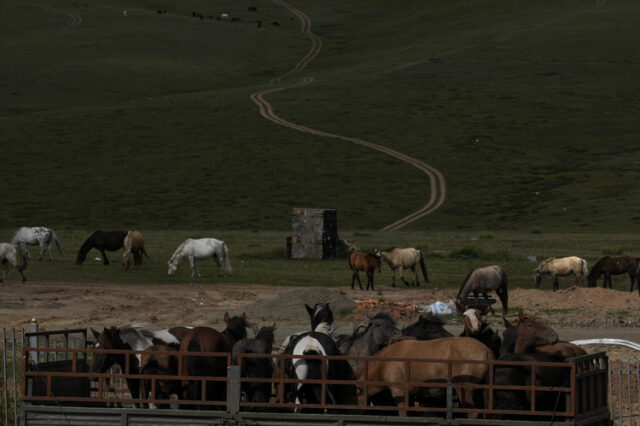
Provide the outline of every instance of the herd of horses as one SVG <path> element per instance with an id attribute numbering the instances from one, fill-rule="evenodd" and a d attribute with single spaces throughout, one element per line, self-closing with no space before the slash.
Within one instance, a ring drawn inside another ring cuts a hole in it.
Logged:
<path id="1" fill-rule="evenodd" d="M 328 303 L 318 303 L 313 306 L 305 305 L 310 321 L 310 328 L 288 336 L 279 346 L 274 346 L 274 324 L 262 327 L 250 323 L 245 314 L 230 317 L 228 313 L 223 317 L 227 328 L 221 331 L 208 327 L 176 327 L 164 330 L 153 330 L 144 323 L 126 323 L 99 331 L 92 329 L 96 350 L 112 349 L 141 351 L 138 355 L 106 351 L 93 353 L 89 372 L 104 373 L 116 363 L 123 369 L 132 398 L 143 405 L 153 400 L 158 408 L 168 408 L 175 394 L 180 408 L 225 409 L 227 390 L 226 378 L 229 365 L 240 366 L 242 401 L 259 410 L 307 409 L 340 410 L 340 406 L 358 407 L 363 410 L 392 409 L 400 416 L 405 416 L 409 407 L 441 407 L 446 404 L 444 383 L 451 382 L 460 407 L 467 409 L 488 408 L 488 391 L 475 386 L 490 383 L 496 386 L 491 399 L 494 410 L 530 410 L 533 397 L 536 411 L 556 412 L 565 410 L 566 399 L 559 397 L 562 391 L 539 391 L 533 396 L 528 387 L 532 385 L 559 388 L 567 388 L 570 378 L 570 367 L 544 365 L 533 368 L 510 361 L 564 362 L 587 353 L 576 345 L 559 341 L 558 334 L 540 318 L 519 312 L 516 320 L 504 321 L 505 329 L 501 336 L 486 323 L 484 310 L 458 306 L 465 323 L 464 331 L 457 337 L 445 329 L 443 320 L 432 314 L 423 315 L 415 323 L 400 329 L 392 317 L 383 312 L 368 318 L 368 323 L 356 327 L 352 334 L 334 335 L 334 317 Z M 504 364 L 496 364 L 489 375 L 489 363 L 495 360 L 508 361 Z M 247 328 L 252 328 L 255 336 L 247 337 Z M 150 374 L 162 374 L 161 378 L 149 379 Z M 442 365 L 452 360 L 451 368 Z"/>

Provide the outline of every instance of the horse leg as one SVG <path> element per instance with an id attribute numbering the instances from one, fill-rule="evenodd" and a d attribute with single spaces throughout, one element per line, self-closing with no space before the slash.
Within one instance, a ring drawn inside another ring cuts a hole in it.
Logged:
<path id="1" fill-rule="evenodd" d="M 629 271 L 630 283 L 630 290 L 628 290 L 632 293 L 635 282 L 635 273 L 636 272 L 632 271 L 630 273 Z"/>
<path id="2" fill-rule="evenodd" d="M 407 417 L 406 402 L 404 396 L 404 390 L 400 387 L 394 386 L 389 388 L 394 401 L 398 407 L 398 415 L 402 417 Z"/>
<path id="3" fill-rule="evenodd" d="M 553 290 L 554 292 L 559 289 L 559 287 L 558 276 L 554 274 L 552 275 L 553 279 Z"/>
<path id="4" fill-rule="evenodd" d="M 0 278 L 0 283 L 2 283 L 6 277 L 7 274 L 9 270 L 8 263 L 8 262 L 5 258 L 2 262 L 3 266 L 3 272 L 1 280 Z"/>
<path id="5" fill-rule="evenodd" d="M 398 269 L 392 269 L 392 287 L 395 287 L 396 275 L 396 270 Z"/>
<path id="6" fill-rule="evenodd" d="M 408 287 L 410 287 L 410 283 L 409 283 L 404 279 L 403 272 L 403 266 L 399 266 L 398 271 L 399 269 L 399 274 L 400 278 L 404 284 Z"/>
<path id="7" fill-rule="evenodd" d="M 420 286 L 420 285 L 418 277 L 417 270 L 416 266 L 414 265 L 415 266 L 411 267 L 412 273 L 413 271 L 415 286 Z"/>
<path id="8" fill-rule="evenodd" d="M 111 264 L 110 263 L 107 256 L 105 251 L 103 249 L 99 251 L 101 252 L 103 259 L 103 265 L 107 266 L 107 265 Z"/>
<path id="9" fill-rule="evenodd" d="M 371 289 L 373 292 L 374 288 L 374 270 L 371 270 L 368 274 L 367 290 L 369 290 L 369 286 L 371 286 Z"/>
<path id="10" fill-rule="evenodd" d="M 212 257 L 212 258 L 216 265 L 216 277 L 219 277 L 220 275 L 220 262 L 216 254 L 215 253 Z"/>
<path id="11" fill-rule="evenodd" d="M 201 276 L 201 275 L 196 266 L 196 261 L 194 257 L 195 256 L 188 256 L 192 272 L 192 277 L 196 276 Z"/>
<path id="12" fill-rule="evenodd" d="M 45 245 L 46 245 L 44 240 L 40 240 L 39 243 L 40 250 L 40 254 L 38 260 L 39 261 L 41 261 L 44 255 L 46 249 Z M 51 262 L 51 257 L 50 260 Z M 49 252 L 50 254 L 50 251 Z"/>

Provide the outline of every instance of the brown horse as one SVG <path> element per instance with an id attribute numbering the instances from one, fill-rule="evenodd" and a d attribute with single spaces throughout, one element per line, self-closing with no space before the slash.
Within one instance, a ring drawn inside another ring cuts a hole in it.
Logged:
<path id="1" fill-rule="evenodd" d="M 551 328 L 547 325 L 545 321 L 534 315 L 525 315 L 521 309 L 518 313 L 518 322 L 515 326 L 516 334 L 513 350 L 515 354 L 534 352 L 536 347 L 547 345 L 552 345 L 558 342 L 559 338 L 558 334 Z"/>
<path id="2" fill-rule="evenodd" d="M 536 353 L 561 362 L 566 362 L 573 358 L 588 354 L 585 350 L 579 346 L 568 342 L 560 341 L 552 345 L 539 346 L 534 349 Z"/>
<path id="3" fill-rule="evenodd" d="M 141 363 L 140 374 L 145 375 L 171 375 L 176 376 L 178 373 L 178 347 L 171 345 L 165 345 L 157 344 L 149 347 L 141 354 Z M 181 395 L 182 386 L 180 381 L 169 379 L 156 379 L 155 384 L 155 389 L 152 389 L 152 379 L 142 379 L 140 385 L 140 393 L 143 398 L 149 397 L 148 392 L 154 392 L 154 399 L 169 399 L 171 394 Z M 169 404 L 158 404 L 158 408 L 169 408 Z"/>
<path id="4" fill-rule="evenodd" d="M 130 267 L 131 262 L 130 260 L 131 254 L 133 254 L 134 266 L 139 267 L 142 263 L 143 255 L 150 259 L 144 247 L 145 243 L 143 236 L 140 232 L 135 230 L 133 231 L 129 231 L 123 241 L 123 246 L 124 250 L 123 255 L 123 265 L 127 271 Z"/>
<path id="5" fill-rule="evenodd" d="M 369 254 L 361 252 L 355 252 L 349 257 L 348 262 L 349 266 L 352 271 L 352 279 L 351 286 L 353 290 L 356 278 L 361 290 L 363 290 L 359 276 L 359 271 L 365 271 L 367 278 L 367 291 L 371 286 L 371 290 L 374 290 L 374 274 L 376 269 L 379 273 L 381 270 L 381 257 L 374 254 Z"/>
<path id="6" fill-rule="evenodd" d="M 393 382 L 394 384 L 375 384 L 367 385 L 366 393 L 361 389 L 359 400 L 360 405 L 366 405 L 365 394 L 370 397 L 380 393 L 388 389 L 398 407 L 399 415 L 407 416 L 404 383 L 408 381 L 413 382 L 423 382 L 426 386 L 414 386 L 409 389 L 409 395 L 412 399 L 437 396 L 444 392 L 445 388 L 429 388 L 427 383 L 445 383 L 449 380 L 446 360 L 458 360 L 451 365 L 451 380 L 458 396 L 461 405 L 465 408 L 477 408 L 480 403 L 473 398 L 478 395 L 472 390 L 473 384 L 483 383 L 485 375 L 490 367 L 486 363 L 466 362 L 459 360 L 478 361 L 489 361 L 494 359 L 493 352 L 477 340 L 465 337 L 450 337 L 424 341 L 409 339 L 401 340 L 391 344 L 378 353 L 377 358 L 396 358 L 417 359 L 421 361 L 371 361 L 366 369 L 361 367 L 357 373 L 359 382 L 366 378 L 370 382 Z M 425 361 L 430 359 L 439 361 Z"/>
<path id="7" fill-rule="evenodd" d="M 234 344 L 247 336 L 246 329 L 248 325 L 245 314 L 231 318 L 225 313 L 224 320 L 227 326 L 222 333 L 208 327 L 196 327 L 188 331 L 182 339 L 180 349 L 182 360 L 182 376 L 202 376 L 225 377 L 228 364 L 227 356 L 185 356 L 184 352 L 200 352 L 231 353 Z M 206 382 L 204 399 L 208 401 L 226 401 L 226 383 L 213 381 Z M 184 399 L 199 401 L 203 399 L 203 387 L 200 379 L 183 382 L 184 390 Z"/>
<path id="8" fill-rule="evenodd" d="M 619 257 L 615 257 L 605 256 L 598 261 L 592 268 L 587 278 L 589 287 L 595 287 L 600 276 L 604 274 L 603 289 L 607 286 L 611 289 L 612 285 L 611 275 L 617 275 L 627 273 L 630 279 L 630 287 L 629 291 L 632 291 L 636 280 L 638 276 L 638 267 L 640 262 L 640 258 L 627 256 Z M 640 281 L 637 287 L 640 293 Z"/>
<path id="9" fill-rule="evenodd" d="M 104 232 L 99 230 L 93 233 L 82 245 L 78 252 L 76 263 L 77 265 L 81 265 L 85 260 L 89 251 L 93 248 L 95 248 L 101 252 L 104 265 L 109 265 L 109 261 L 106 255 L 105 251 L 114 251 L 123 247 L 123 241 L 127 234 L 127 231 L 108 231 Z"/>

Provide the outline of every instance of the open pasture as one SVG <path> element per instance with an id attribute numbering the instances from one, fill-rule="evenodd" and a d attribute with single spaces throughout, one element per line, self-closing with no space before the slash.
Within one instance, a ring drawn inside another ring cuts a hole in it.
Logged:
<path id="1" fill-rule="evenodd" d="M 270 81 L 292 69 L 309 49 L 310 40 L 300 33 L 299 23 L 287 9 L 271 1 L 117 1 L 113 2 L 42 0 L 34 3 L 8 2 L 1 5 L 0 53 L 7 65 L 0 70 L 0 128 L 3 162 L 1 227 L 45 223 L 55 228 L 96 228 L 274 230 L 287 228 L 291 206 L 337 207 L 343 229 L 376 230 L 420 208 L 429 196 L 428 180 L 419 171 L 380 153 L 342 141 L 304 134 L 264 120 L 248 96 L 273 86 Z M 638 148 L 638 51 L 627 41 L 636 39 L 636 0 L 598 2 L 593 0 L 525 2 L 469 1 L 401 2 L 350 0 L 330 3 L 301 0 L 293 4 L 307 15 L 323 45 L 317 57 L 289 81 L 313 76 L 314 83 L 268 96 L 276 112 L 291 122 L 380 144 L 429 163 L 445 175 L 448 191 L 444 206 L 409 226 L 409 230 L 475 230 L 479 229 L 624 232 L 640 223 Z M 215 20 L 222 13 L 228 13 L 230 20 Z"/>

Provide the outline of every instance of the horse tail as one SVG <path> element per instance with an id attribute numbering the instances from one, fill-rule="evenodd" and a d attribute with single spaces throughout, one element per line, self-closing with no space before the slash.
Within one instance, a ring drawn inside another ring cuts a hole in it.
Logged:
<path id="1" fill-rule="evenodd" d="M 587 277 L 588 273 L 588 268 L 587 263 L 585 259 L 581 259 L 581 269 L 583 277 L 583 279 Z"/>
<path id="2" fill-rule="evenodd" d="M 224 269 L 225 273 L 231 273 L 232 269 L 230 264 L 229 253 L 227 246 L 224 242 L 222 242 L 222 246 L 224 259 L 223 265 L 224 263 Z"/>
<path id="3" fill-rule="evenodd" d="M 428 279 L 426 267 L 424 261 L 423 255 L 421 251 L 419 251 L 420 257 L 419 261 L 420 265 L 423 275 L 425 282 L 429 282 L 429 279 Z"/>
<path id="4" fill-rule="evenodd" d="M 58 239 L 57 235 L 54 230 L 50 229 L 52 239 L 53 239 L 55 243 L 57 248 L 61 255 L 64 255 L 61 245 Z"/>
<path id="5" fill-rule="evenodd" d="M 507 275 L 501 267 L 500 269 L 500 274 L 502 279 L 502 283 L 499 288 L 500 292 L 496 291 L 501 301 L 503 308 L 504 315 L 508 312 L 508 282 Z"/>
<path id="6" fill-rule="evenodd" d="M 353 272 L 354 268 L 354 267 L 351 261 L 351 256 L 348 256 L 347 259 L 349 267 Z"/>

